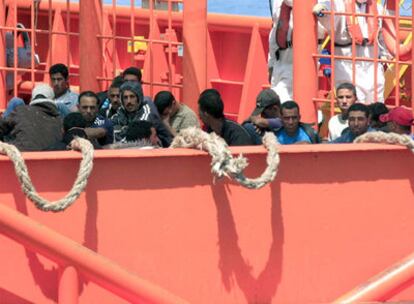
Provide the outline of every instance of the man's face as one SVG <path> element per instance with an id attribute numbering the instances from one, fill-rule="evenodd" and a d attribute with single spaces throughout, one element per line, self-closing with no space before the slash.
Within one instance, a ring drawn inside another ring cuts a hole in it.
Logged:
<path id="1" fill-rule="evenodd" d="M 139 81 L 138 77 L 136 75 L 132 74 L 127 74 L 123 76 L 124 81 L 138 82 L 136 83 L 140 82 Z"/>
<path id="2" fill-rule="evenodd" d="M 264 118 L 276 118 L 280 117 L 280 107 L 276 105 L 272 105 L 265 108 L 262 113 Z"/>
<path id="3" fill-rule="evenodd" d="M 171 105 L 164 109 L 163 114 L 162 112 L 162 117 L 168 117 L 166 116 L 172 117 L 177 113 L 178 109 L 176 101 L 174 100 Z"/>
<path id="4" fill-rule="evenodd" d="M 354 104 L 356 101 L 356 97 L 351 90 L 347 89 L 341 89 L 337 91 L 336 101 L 338 106 L 341 110 L 342 113 L 347 113 L 348 110 L 350 106 Z"/>
<path id="5" fill-rule="evenodd" d="M 95 97 L 89 96 L 84 96 L 80 99 L 79 104 L 79 111 L 83 116 L 85 120 L 89 123 L 93 123 L 95 119 L 98 112 L 98 102 Z"/>
<path id="6" fill-rule="evenodd" d="M 152 145 L 157 146 L 159 141 L 156 131 L 157 130 L 153 127 L 151 127 L 151 132 L 150 141 Z"/>
<path id="7" fill-rule="evenodd" d="M 199 111 L 199 116 L 201 120 L 205 126 L 209 126 L 208 123 L 208 117 L 207 113 L 203 112 L 200 108 L 199 106 L 198 113 Z"/>
<path id="8" fill-rule="evenodd" d="M 127 112 L 133 112 L 137 110 L 139 106 L 139 102 L 138 97 L 131 91 L 127 90 L 123 92 L 123 94 L 122 98 L 124 107 Z"/>
<path id="9" fill-rule="evenodd" d="M 60 73 L 56 73 L 51 75 L 50 74 L 50 79 L 51 85 L 54 91 L 55 96 L 56 98 L 62 95 L 66 92 L 69 87 L 69 85 L 68 80 L 64 78 L 64 76 Z"/>
<path id="10" fill-rule="evenodd" d="M 291 133 L 291 134 L 295 133 L 298 129 L 300 120 L 300 115 L 297 107 L 292 109 L 283 109 L 282 112 L 282 119 L 283 125 L 287 133 Z"/>
<path id="11" fill-rule="evenodd" d="M 120 93 L 120 89 L 118 88 L 114 88 L 110 87 L 108 91 L 108 97 L 111 103 L 111 105 L 112 109 L 116 110 L 121 106 Z"/>
<path id="12" fill-rule="evenodd" d="M 352 111 L 350 112 L 349 113 L 348 120 L 350 131 L 356 136 L 358 136 L 365 133 L 368 129 L 369 125 L 369 119 L 363 111 Z"/>

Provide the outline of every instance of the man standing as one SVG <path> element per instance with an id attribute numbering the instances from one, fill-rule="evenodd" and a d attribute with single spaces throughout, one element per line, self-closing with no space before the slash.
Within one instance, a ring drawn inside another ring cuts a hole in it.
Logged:
<path id="1" fill-rule="evenodd" d="M 209 133 L 213 132 L 222 137 L 229 146 L 235 146 L 252 145 L 252 141 L 249 134 L 245 129 L 235 122 L 229 120 L 224 117 L 224 105 L 219 92 L 214 89 L 207 89 L 201 93 L 198 101 L 200 118 L 207 128 Z"/>
<path id="2" fill-rule="evenodd" d="M 280 98 L 281 103 L 293 99 L 293 65 L 293 51 L 292 47 L 293 33 L 293 0 L 273 0 L 272 11 L 272 15 L 273 25 L 269 35 L 268 73 L 270 83 L 272 88 Z M 322 26 L 318 23 L 318 38 L 322 39 L 324 37 L 325 31 Z"/>
<path id="3" fill-rule="evenodd" d="M 351 143 L 359 136 L 367 132 L 376 131 L 370 127 L 370 114 L 368 106 L 360 103 L 355 103 L 349 108 L 348 113 L 348 119 L 349 127 L 343 131 L 341 136 L 331 143 Z"/>
<path id="4" fill-rule="evenodd" d="M 52 88 L 46 84 L 37 84 L 32 92 L 32 98 L 29 105 L 22 105 L 14 109 L 7 118 L 0 118 L 0 139 L 16 146 L 21 151 L 41 151 L 62 138 L 62 122 L 54 100 L 54 94 Z"/>
<path id="5" fill-rule="evenodd" d="M 341 56 L 352 57 L 351 56 L 374 59 L 375 48 L 373 44 L 378 44 L 378 51 L 379 57 L 389 57 L 390 55 L 382 45 L 378 43 L 381 38 L 381 34 L 382 20 L 373 17 L 359 16 L 355 17 L 342 15 L 336 15 L 334 19 L 334 40 L 335 44 L 334 55 Z M 367 104 L 375 102 L 384 102 L 384 70 L 381 63 L 374 64 L 373 62 L 365 61 L 358 61 L 335 59 L 335 87 L 344 82 L 355 83 L 357 90 L 357 95 L 359 102 Z M 358 14 L 371 14 L 380 15 L 384 14 L 384 8 L 374 0 L 340 0 L 333 1 L 333 8 L 330 9 L 331 0 L 319 0 L 319 3 L 315 5 L 313 12 L 318 18 L 321 24 L 331 33 L 331 25 L 330 16 L 323 13 L 326 10 L 331 10 L 337 13 L 349 13 L 354 12 Z M 352 42 L 355 41 L 355 54 L 352 54 Z M 374 74 L 375 69 L 377 78 L 375 83 Z M 353 79 L 353 70 L 355 73 L 355 79 Z"/>
<path id="6" fill-rule="evenodd" d="M 288 101 L 283 103 L 281 107 L 281 112 L 283 127 L 275 133 L 278 140 L 280 144 L 306 144 L 319 143 L 320 141 L 319 137 L 310 125 L 305 124 L 299 121 L 301 118 L 299 106 L 295 101 Z"/>
<path id="7" fill-rule="evenodd" d="M 380 121 L 387 124 L 388 131 L 402 135 L 404 134 L 409 135 L 411 134 L 411 127 L 413 124 L 413 116 L 411 110 L 401 106 L 393 109 L 388 113 L 379 116 Z"/>
<path id="8" fill-rule="evenodd" d="M 348 111 L 350 107 L 357 101 L 357 94 L 355 86 L 350 83 L 342 83 L 337 87 L 336 92 L 336 103 L 342 112 L 330 118 L 328 125 L 329 133 L 328 137 L 330 141 L 334 140 L 341 136 L 343 130 L 348 127 Z"/>
<path id="9" fill-rule="evenodd" d="M 96 140 L 101 146 L 113 143 L 113 125 L 111 121 L 98 114 L 99 100 L 98 95 L 91 91 L 84 91 L 79 96 L 79 111 L 82 115 L 86 121 L 86 125 L 85 132 L 91 141 Z"/>
<path id="10" fill-rule="evenodd" d="M 67 67 L 63 64 L 59 63 L 51 66 L 49 70 L 50 82 L 54 92 L 56 104 L 62 117 L 66 116 L 68 113 L 77 111 L 78 98 L 78 94 L 71 92 L 69 84 L 69 72 Z"/>
<path id="11" fill-rule="evenodd" d="M 161 117 L 165 125 L 174 137 L 181 130 L 189 127 L 200 127 L 198 119 L 195 113 L 187 106 L 183 104 L 176 100 L 172 93 L 168 91 L 161 91 L 154 97 L 154 102 Z"/>
<path id="12" fill-rule="evenodd" d="M 152 122 L 162 143 L 163 147 L 168 147 L 171 143 L 172 139 L 172 135 L 166 128 L 160 119 L 158 113 L 154 113 L 148 102 L 144 100 L 143 92 L 141 84 L 137 82 L 126 81 L 120 88 L 122 106 L 112 118 L 115 130 L 115 140 L 120 141 L 124 139 L 126 135 L 129 126 L 132 122 L 137 121 L 144 120 Z"/>

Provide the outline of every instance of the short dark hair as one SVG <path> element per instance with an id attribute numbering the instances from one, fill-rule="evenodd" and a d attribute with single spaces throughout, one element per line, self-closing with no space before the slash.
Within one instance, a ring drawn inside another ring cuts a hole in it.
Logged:
<path id="1" fill-rule="evenodd" d="M 299 112 L 299 106 L 295 101 L 291 100 L 289 101 L 284 102 L 281 106 L 281 112 L 284 109 L 293 109 L 297 108 Z"/>
<path id="2" fill-rule="evenodd" d="M 224 116 L 224 106 L 220 93 L 215 89 L 207 89 L 202 92 L 199 97 L 198 101 L 199 109 L 203 112 L 205 112 L 215 118 L 223 118 Z"/>
<path id="3" fill-rule="evenodd" d="M 340 90 L 344 89 L 352 91 L 352 94 L 356 97 L 357 97 L 357 93 L 356 88 L 352 83 L 346 82 L 344 83 L 342 83 L 338 85 L 336 89 L 336 93 Z"/>
<path id="4" fill-rule="evenodd" d="M 86 128 L 86 122 L 82 114 L 78 112 L 72 112 L 65 116 L 64 120 L 63 121 L 63 126 L 64 132 L 66 132 L 71 129 L 75 127 L 80 128 Z"/>
<path id="5" fill-rule="evenodd" d="M 122 76 L 120 75 L 117 76 L 113 79 L 111 84 L 110 87 L 111 88 L 120 88 L 123 83 L 125 82 Z"/>
<path id="6" fill-rule="evenodd" d="M 94 97 L 96 100 L 98 107 L 100 103 L 100 101 L 98 96 L 95 92 L 91 91 L 85 91 L 81 92 L 81 93 L 78 98 L 78 102 L 80 105 L 81 98 L 84 97 Z"/>
<path id="7" fill-rule="evenodd" d="M 380 102 L 375 102 L 377 103 L 373 103 L 368 106 L 369 110 L 370 110 L 371 120 L 375 121 L 379 121 L 379 116 L 383 114 L 385 114 L 389 112 L 388 108 L 382 103 Z"/>
<path id="8" fill-rule="evenodd" d="M 353 111 L 359 111 L 364 112 L 366 117 L 369 118 L 370 112 L 368 106 L 365 105 L 361 103 L 356 103 L 352 105 L 351 105 L 349 109 L 348 110 L 348 114 L 352 112 Z"/>
<path id="9" fill-rule="evenodd" d="M 126 134 L 126 138 L 125 136 L 126 141 L 136 141 L 144 139 L 149 139 L 152 133 L 150 129 L 154 127 L 153 122 L 141 120 L 143 121 L 135 121 L 131 123 L 128 127 Z"/>
<path id="10" fill-rule="evenodd" d="M 67 80 L 69 76 L 69 72 L 67 66 L 61 63 L 57 63 L 59 64 L 52 65 L 49 69 L 49 74 L 50 76 L 54 74 L 61 73 L 63 77 Z"/>
<path id="11" fill-rule="evenodd" d="M 157 93 L 154 99 L 154 102 L 160 115 L 162 115 L 166 108 L 170 107 L 175 99 L 175 98 L 171 92 L 167 91 L 161 91 Z"/>
<path id="12" fill-rule="evenodd" d="M 125 75 L 133 75 L 137 76 L 139 82 L 143 81 L 142 80 L 142 74 L 141 70 L 135 67 L 129 67 L 123 71 L 122 76 L 124 79 Z"/>

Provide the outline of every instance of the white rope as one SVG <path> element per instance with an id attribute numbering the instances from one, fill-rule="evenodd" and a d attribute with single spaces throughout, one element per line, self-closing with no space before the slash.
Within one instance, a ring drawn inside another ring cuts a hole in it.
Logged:
<path id="1" fill-rule="evenodd" d="M 8 156 L 13 162 L 16 174 L 20 182 L 23 191 L 28 198 L 34 203 L 36 207 L 44 211 L 50 211 L 57 212 L 65 210 L 68 207 L 77 199 L 86 186 L 88 179 L 93 167 L 93 156 L 94 150 L 92 145 L 88 140 L 81 138 L 74 138 L 75 146 L 79 147 L 83 157 L 81 162 L 77 177 L 71 190 L 67 193 L 65 197 L 57 201 L 50 202 L 39 195 L 36 191 L 29 176 L 27 167 L 23 159 L 19 150 L 14 146 L 0 141 L 0 153 Z"/>
<path id="2" fill-rule="evenodd" d="M 409 135 L 401 135 L 394 133 L 387 133 L 378 131 L 376 132 L 368 132 L 358 137 L 354 141 L 354 143 L 381 143 L 397 145 L 401 145 L 407 147 L 414 154 L 414 142 Z"/>
<path id="3" fill-rule="evenodd" d="M 247 159 L 240 154 L 236 159 L 232 156 L 228 146 L 223 139 L 214 133 L 209 134 L 198 128 L 187 128 L 179 132 L 172 142 L 171 147 L 176 148 L 194 148 L 206 151 L 211 155 L 212 159 L 211 165 L 212 172 L 216 177 L 221 178 L 225 176 L 229 178 L 233 178 L 243 186 L 250 189 L 258 189 L 273 181 L 277 173 L 280 160 L 277 148 L 278 143 L 274 134 L 270 132 L 266 133 L 263 138 L 263 144 L 268 151 L 267 160 L 267 167 L 260 177 L 253 179 L 248 178 L 243 175 L 243 171 L 248 165 Z"/>

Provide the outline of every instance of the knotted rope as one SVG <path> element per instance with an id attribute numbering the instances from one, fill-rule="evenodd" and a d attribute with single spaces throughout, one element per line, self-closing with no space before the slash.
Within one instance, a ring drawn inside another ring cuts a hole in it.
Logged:
<path id="1" fill-rule="evenodd" d="M 407 147 L 414 154 L 414 142 L 409 135 L 401 135 L 394 133 L 387 133 L 378 131 L 376 132 L 368 132 L 358 137 L 353 141 L 356 143 L 381 143 L 399 145 Z"/>
<path id="2" fill-rule="evenodd" d="M 20 182 L 23 191 L 28 198 L 34 203 L 36 207 L 44 211 L 50 211 L 57 212 L 65 210 L 68 207 L 77 199 L 86 186 L 88 179 L 93 167 L 93 154 L 94 150 L 92 145 L 89 141 L 82 138 L 75 138 L 75 147 L 81 151 L 83 157 L 80 166 L 76 179 L 72 188 L 66 196 L 58 201 L 50 202 L 39 195 L 36 191 L 29 176 L 27 167 L 23 159 L 19 150 L 14 146 L 0 141 L 0 153 L 8 156 L 13 162 L 16 174 Z"/>
<path id="3" fill-rule="evenodd" d="M 248 165 L 248 160 L 240 154 L 236 159 L 231 154 L 225 141 L 214 133 L 209 134 L 197 128 L 188 128 L 181 131 L 174 139 L 171 145 L 174 148 L 196 148 L 208 152 L 212 158 L 211 165 L 213 174 L 218 178 L 227 177 L 232 178 L 245 187 L 251 189 L 258 189 L 273 181 L 277 173 L 280 160 L 277 148 L 278 143 L 273 133 L 267 132 L 263 138 L 263 144 L 268 151 L 268 154 L 266 159 L 267 167 L 260 177 L 253 179 L 248 178 L 243 175 L 243 171 Z"/>

